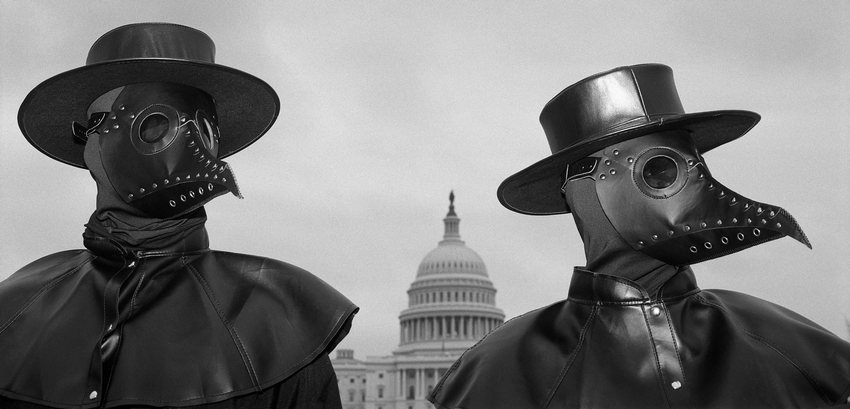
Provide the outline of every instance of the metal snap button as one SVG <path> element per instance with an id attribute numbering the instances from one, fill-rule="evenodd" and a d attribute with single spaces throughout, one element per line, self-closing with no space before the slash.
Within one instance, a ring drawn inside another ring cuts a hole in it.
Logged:
<path id="1" fill-rule="evenodd" d="M 673 389 L 677 389 L 681 388 L 682 385 L 680 381 L 675 381 L 671 383 L 671 385 Z"/>
<path id="2" fill-rule="evenodd" d="M 658 316 L 661 314 L 661 310 L 660 308 L 656 306 L 657 307 L 653 307 L 650 309 L 650 313 L 654 316 Z"/>
<path id="3" fill-rule="evenodd" d="M 92 391 L 89 396 L 89 399 L 96 399 L 98 395 L 98 392 L 96 391 Z"/>

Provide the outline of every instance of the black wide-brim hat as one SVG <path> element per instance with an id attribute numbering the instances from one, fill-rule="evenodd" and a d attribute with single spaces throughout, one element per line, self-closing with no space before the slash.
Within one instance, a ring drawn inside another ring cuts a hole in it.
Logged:
<path id="1" fill-rule="evenodd" d="M 703 153 L 745 135 L 759 120 L 761 116 L 751 111 L 729 110 L 685 113 L 676 89 L 671 68 L 660 64 L 644 64 L 617 68 L 584 79 L 566 88 L 546 104 L 539 118 L 550 145 L 552 155 L 507 178 L 497 188 L 497 196 L 504 207 L 520 213 L 534 215 L 550 215 L 570 212 L 561 191 L 567 165 L 611 145 L 651 133 L 680 129 L 690 133 L 698 150 Z"/>
<path id="2" fill-rule="evenodd" d="M 274 90 L 265 82 L 247 73 L 214 62 L 215 46 L 209 36 L 198 30 L 181 25 L 166 23 L 138 23 L 116 28 L 101 36 L 90 49 L 85 66 L 62 73 L 43 82 L 33 89 L 23 101 L 18 114 L 19 127 L 29 142 L 44 154 L 70 165 L 86 168 L 83 158 L 84 145 L 72 137 L 72 121 L 87 123 L 87 109 L 92 102 L 106 92 L 125 85 L 150 82 L 169 82 L 187 85 L 206 91 L 215 101 L 221 138 L 218 157 L 223 158 L 240 151 L 260 138 L 273 124 L 279 112 L 280 101 Z"/>

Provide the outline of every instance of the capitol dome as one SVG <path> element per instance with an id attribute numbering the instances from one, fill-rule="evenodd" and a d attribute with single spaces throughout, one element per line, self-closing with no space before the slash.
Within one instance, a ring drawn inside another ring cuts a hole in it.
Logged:
<path id="1" fill-rule="evenodd" d="M 459 219 L 454 208 L 454 196 L 453 191 L 450 195 L 449 211 L 443 220 L 445 229 L 443 238 L 434 249 L 427 253 L 419 265 L 415 278 L 408 291 L 409 307 L 400 313 L 401 339 L 396 354 L 456 353 L 470 347 L 478 340 L 504 321 L 504 312 L 495 306 L 496 290 L 489 278 L 486 266 L 482 258 L 461 240 L 459 230 Z"/>

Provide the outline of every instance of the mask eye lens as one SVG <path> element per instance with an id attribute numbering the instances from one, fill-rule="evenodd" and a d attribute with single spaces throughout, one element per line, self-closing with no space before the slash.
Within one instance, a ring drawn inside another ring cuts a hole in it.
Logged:
<path id="1" fill-rule="evenodd" d="M 205 147 L 214 155 L 218 155 L 218 145 L 216 144 L 217 136 L 218 136 L 216 132 L 217 130 L 216 126 L 211 123 L 209 119 L 205 118 L 201 118 L 201 122 L 200 126 L 201 130 L 201 141 L 203 141 Z"/>
<path id="2" fill-rule="evenodd" d="M 678 173 L 676 163 L 674 160 L 666 156 L 657 156 L 648 160 L 643 167 L 642 176 L 647 185 L 655 189 L 663 189 L 669 187 L 676 181 Z"/>
<path id="3" fill-rule="evenodd" d="M 169 129 L 169 119 L 164 115 L 155 113 L 146 117 L 139 126 L 139 136 L 144 142 L 153 143 L 158 141 L 165 137 Z"/>

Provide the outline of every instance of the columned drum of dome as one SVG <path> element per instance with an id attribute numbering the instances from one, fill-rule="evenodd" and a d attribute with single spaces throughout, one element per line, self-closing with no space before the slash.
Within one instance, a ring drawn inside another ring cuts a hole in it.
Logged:
<path id="1" fill-rule="evenodd" d="M 408 289 L 409 307 L 400 313 L 400 344 L 395 354 L 441 354 L 462 352 L 504 321 L 504 312 L 495 306 L 496 290 L 488 276 L 486 267 L 481 257 L 461 240 L 459 229 L 460 219 L 454 209 L 454 195 L 452 191 L 448 213 L 444 219 L 444 235 L 438 246 L 425 256 L 418 267 L 416 278 Z"/>

